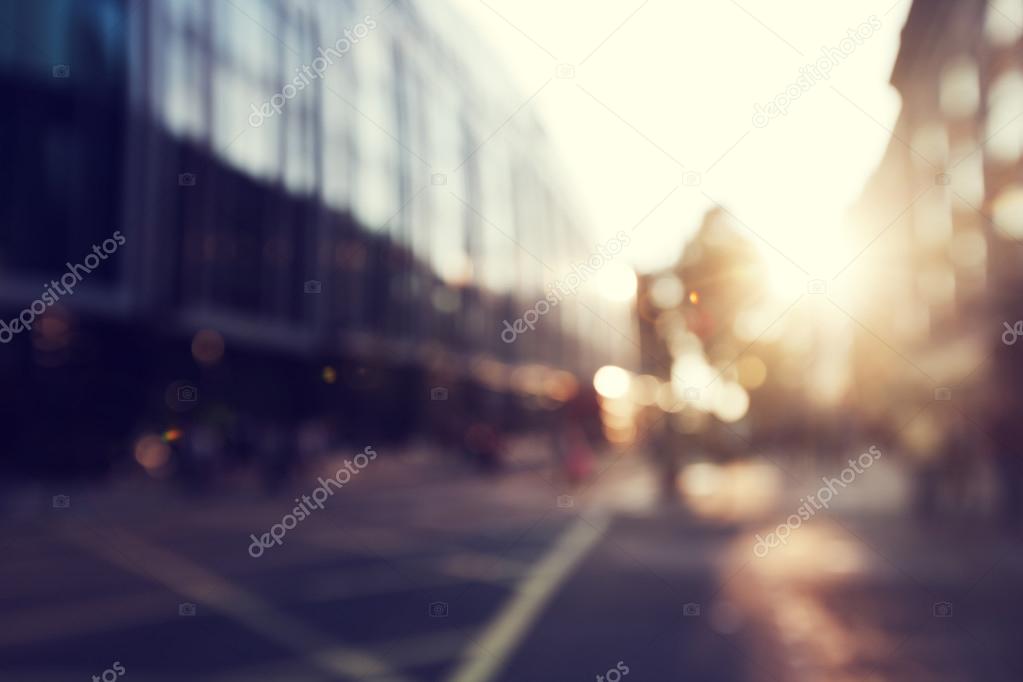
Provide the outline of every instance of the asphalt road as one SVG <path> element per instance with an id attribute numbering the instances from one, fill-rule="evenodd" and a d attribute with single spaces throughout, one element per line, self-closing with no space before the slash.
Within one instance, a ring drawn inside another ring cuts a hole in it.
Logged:
<path id="1" fill-rule="evenodd" d="M 539 472 L 489 477 L 384 466 L 355 477 L 302 519 L 294 518 L 295 498 L 313 494 L 317 477 L 296 479 L 289 495 L 264 496 L 253 491 L 184 496 L 161 483 L 133 480 L 100 489 L 72 491 L 68 507 L 28 502 L 6 516 L 0 550 L 0 679 L 30 682 L 101 679 L 161 681 L 364 680 L 538 681 L 595 680 L 777 680 L 1023 680 L 1019 611 L 1023 606 L 1023 553 L 1017 540 L 983 526 L 922 528 L 902 518 L 825 514 L 798 529 L 787 544 L 760 558 L 753 553 L 755 533 L 771 523 L 715 523 L 697 520 L 680 509 L 604 503 L 645 497 L 642 475 L 611 477 L 602 491 L 558 499 L 569 492 Z M 250 552 L 251 544 L 291 512 L 294 522 L 275 544 Z M 35 496 L 49 502 L 50 489 Z"/>

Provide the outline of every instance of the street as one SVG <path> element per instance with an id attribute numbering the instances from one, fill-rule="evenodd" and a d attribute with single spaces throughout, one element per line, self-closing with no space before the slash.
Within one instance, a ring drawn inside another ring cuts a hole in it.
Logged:
<path id="1" fill-rule="evenodd" d="M 136 680 L 580 680 L 629 678 L 635 680 L 968 680 L 979 669 L 985 680 L 1018 680 L 1022 663 L 1015 617 L 1023 603 L 1020 543 L 990 530 L 922 528 L 904 520 L 846 512 L 823 515 L 795 531 L 789 542 L 761 558 L 753 555 L 754 531 L 772 524 L 704 521 L 679 506 L 657 506 L 649 472 L 635 459 L 612 467 L 596 487 L 568 500 L 548 472 L 535 469 L 493 476 L 386 460 L 366 470 L 254 559 L 249 544 L 290 509 L 291 498 L 239 492 L 182 497 L 163 485 L 127 480 L 102 493 L 73 493 L 67 508 L 23 508 L 7 517 L 1 593 L 5 626 L 0 637 L 2 679 L 42 682 L 81 679 L 113 679 L 115 662 Z"/>
<path id="2" fill-rule="evenodd" d="M 0 682 L 961 682 L 1023 681 L 1023 155 L 1023 0 L 570 1 L 458 0 L 0 0 L 1 145 L 7 160 L 0 214 L 0 665 Z"/>

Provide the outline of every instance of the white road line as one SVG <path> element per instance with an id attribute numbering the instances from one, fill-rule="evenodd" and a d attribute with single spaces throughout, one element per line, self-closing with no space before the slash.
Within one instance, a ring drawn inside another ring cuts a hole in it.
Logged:
<path id="1" fill-rule="evenodd" d="M 555 592 L 576 565 L 600 538 L 608 526 L 609 520 L 603 516 L 587 520 L 579 519 L 559 539 L 556 544 L 530 572 L 527 578 L 519 585 L 514 594 L 476 643 L 476 651 L 449 677 L 449 682 L 485 682 L 492 679 L 501 669 Z"/>
<path id="2" fill-rule="evenodd" d="M 445 630 L 435 633 L 415 635 L 404 638 L 375 643 L 374 650 L 394 665 L 403 669 L 457 660 L 464 655 L 465 644 L 477 633 L 477 629 L 472 627 Z"/>
<path id="3" fill-rule="evenodd" d="M 396 673 L 387 663 L 360 649 L 340 645 L 304 623 L 276 610 L 268 603 L 224 578 L 172 552 L 121 531 L 107 534 L 116 538 L 116 548 L 109 542 L 97 543 L 69 528 L 60 535 L 68 541 L 123 569 L 157 581 L 166 587 L 199 604 L 199 608 L 213 609 L 264 637 L 287 648 L 325 672 L 359 678 L 384 676 L 396 682 L 412 682 Z"/>

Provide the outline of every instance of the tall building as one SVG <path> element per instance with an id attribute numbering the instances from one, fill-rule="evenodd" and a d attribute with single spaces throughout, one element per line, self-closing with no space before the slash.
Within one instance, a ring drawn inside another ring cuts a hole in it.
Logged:
<path id="1" fill-rule="evenodd" d="M 1004 354 L 1003 322 L 1023 319 L 1023 308 L 1011 311 L 1023 290 L 1023 180 L 1021 160 L 1023 133 L 1023 0 L 916 0 L 909 14 L 890 82 L 902 99 L 902 108 L 883 158 L 850 216 L 864 251 L 850 266 L 865 289 L 857 316 L 864 330 L 857 340 L 856 363 L 860 403 L 874 421 L 902 433 L 911 449 L 935 451 L 946 438 L 948 421 L 933 411 L 912 422 L 931 400 L 943 404 L 986 430 L 984 419 L 971 416 L 978 407 L 990 414 L 1004 409 L 1007 397 L 997 378 L 1018 373 L 1019 364 Z"/>
<path id="2" fill-rule="evenodd" d="M 583 289 L 559 305 L 547 305 L 547 286 L 592 252 L 592 242 L 541 124 L 494 56 L 448 3 L 411 0 L 43 0 L 0 3 L 0 79 L 10 99 L 0 113 L 0 145 L 5 151 L 5 197 L 0 209 L 0 376 L 6 384 L 26 387 L 46 408 L 12 391 L 0 397 L 0 410 L 28 461 L 54 422 L 106 429 L 105 414 L 120 413 L 115 430 L 129 433 L 137 420 L 165 421 L 164 388 L 178 378 L 197 384 L 201 407 L 218 405 L 296 420 L 324 411 L 355 427 L 380 414 L 379 432 L 408 432 L 415 421 L 429 426 L 430 388 L 460 385 L 466 411 L 484 405 L 495 415 L 511 414 L 510 404 L 561 404 L 601 366 L 633 353 L 625 334 L 606 334 L 606 324 L 629 330 L 632 306 Z M 71 294 L 46 289 L 74 264 L 100 258 L 89 250 L 115 236 L 124 240 Z M 197 343 L 212 338 L 226 349 L 206 364 L 198 362 Z M 507 319 L 523 332 L 513 340 L 502 334 Z M 61 394 L 89 396 L 83 401 L 61 400 Z M 97 418 L 73 415 L 89 407 Z M 62 444 L 48 448 L 59 461 Z"/>

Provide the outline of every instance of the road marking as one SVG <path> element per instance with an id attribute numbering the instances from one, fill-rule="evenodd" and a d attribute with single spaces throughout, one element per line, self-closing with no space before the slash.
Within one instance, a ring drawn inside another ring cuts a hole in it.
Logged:
<path id="1" fill-rule="evenodd" d="M 555 545 L 531 571 L 480 638 L 476 640 L 476 651 L 449 677 L 449 682 L 483 682 L 493 679 L 541 613 L 544 607 L 576 565 L 600 538 L 608 527 L 608 517 L 601 516 L 588 520 L 580 518 L 560 537 Z"/>
<path id="2" fill-rule="evenodd" d="M 226 579 L 179 555 L 122 531 L 108 533 L 107 541 L 116 536 L 116 547 L 109 541 L 98 543 L 68 527 L 61 535 L 64 539 L 123 569 L 156 581 L 175 592 L 198 603 L 200 608 L 210 608 L 235 621 L 260 635 L 289 649 L 320 669 L 333 675 L 343 675 L 358 678 L 385 676 L 395 682 L 411 682 L 397 673 L 387 663 L 360 649 L 337 645 L 335 641 L 280 611 L 255 595 L 235 585 Z"/>
<path id="3" fill-rule="evenodd" d="M 130 625 L 160 622 L 178 616 L 160 613 L 160 606 L 166 602 L 166 597 L 151 591 L 143 593 L 132 592 L 122 595 L 89 596 L 61 602 L 59 617 L 54 617 L 58 607 L 53 604 L 8 611 L 4 616 L 6 624 L 17 623 L 16 627 L 10 626 L 0 631 L 0 647 L 26 646 L 34 643 L 112 630 Z"/>
<path id="4" fill-rule="evenodd" d="M 438 633 L 422 634 L 376 643 L 373 646 L 378 655 L 387 659 L 394 666 L 404 669 L 457 660 L 464 655 L 465 644 L 478 632 L 476 628 L 469 627 L 445 630 Z"/>

